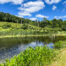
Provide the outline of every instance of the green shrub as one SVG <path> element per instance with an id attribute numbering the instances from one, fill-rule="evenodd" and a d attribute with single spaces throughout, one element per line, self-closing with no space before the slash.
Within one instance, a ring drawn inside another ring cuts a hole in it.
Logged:
<path id="1" fill-rule="evenodd" d="M 66 31 L 66 25 L 63 25 L 62 28 L 63 31 Z"/>
<path id="2" fill-rule="evenodd" d="M 10 28 L 11 26 L 11 24 L 5 24 L 1 27 L 4 29 Z"/>
<path id="3" fill-rule="evenodd" d="M 13 59 L 12 57 L 10 61 L 7 60 L 5 64 L 4 62 L 4 65 L 1 66 L 45 66 L 51 63 L 54 59 L 56 55 L 56 53 L 54 49 L 51 49 L 45 46 L 43 47 L 39 47 L 31 48 L 31 47 L 26 49 L 25 51 L 21 53 L 17 56 L 16 55 Z"/>
<path id="4" fill-rule="evenodd" d="M 63 48 L 63 44 L 62 41 L 59 41 L 54 44 L 54 48 L 59 49 Z"/>
<path id="5" fill-rule="evenodd" d="M 23 24 L 21 27 L 21 29 L 25 29 L 23 30 L 28 29 L 28 24 Z"/>

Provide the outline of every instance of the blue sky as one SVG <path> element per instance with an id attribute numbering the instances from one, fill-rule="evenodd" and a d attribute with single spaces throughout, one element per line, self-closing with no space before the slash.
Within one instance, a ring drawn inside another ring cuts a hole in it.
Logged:
<path id="1" fill-rule="evenodd" d="M 44 18 L 46 18 L 50 20 L 54 18 L 66 20 L 66 0 L 0 0 L 0 12 L 1 12 L 9 13 L 15 15 L 19 17 L 28 18 L 32 20 L 37 20 L 35 19 L 42 20 Z"/>

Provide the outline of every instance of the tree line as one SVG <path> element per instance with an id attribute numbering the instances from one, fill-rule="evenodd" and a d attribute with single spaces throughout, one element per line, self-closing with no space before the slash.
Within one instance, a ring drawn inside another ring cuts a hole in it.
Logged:
<path id="1" fill-rule="evenodd" d="M 0 21 L 3 22 L 3 21 L 6 22 L 12 22 L 17 23 L 26 24 L 24 23 L 34 25 L 42 28 L 46 27 L 51 28 L 60 28 L 65 31 L 66 31 L 66 19 L 64 22 L 62 19 L 58 19 L 48 20 L 45 18 L 41 21 L 37 21 L 36 19 L 36 21 L 32 21 L 28 19 L 21 18 L 10 14 L 8 13 L 6 13 L 0 12 Z"/>
<path id="2" fill-rule="evenodd" d="M 22 23 L 27 23 L 31 21 L 32 20 L 22 18 L 12 15 L 8 13 L 6 13 L 0 12 L 0 21 L 11 22 L 18 23 L 16 22 L 21 23 L 22 20 Z"/>

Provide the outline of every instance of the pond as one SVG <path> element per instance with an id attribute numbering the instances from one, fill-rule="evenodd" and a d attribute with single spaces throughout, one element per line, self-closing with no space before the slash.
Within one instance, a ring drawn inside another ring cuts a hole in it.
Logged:
<path id="1" fill-rule="evenodd" d="M 58 41 L 61 40 L 65 40 L 66 38 L 66 37 L 61 36 L 60 38 L 60 36 L 56 37 L 51 37 L 45 36 L 47 37 L 27 37 L 19 38 L 21 37 L 16 38 L 18 37 L 14 38 L 0 38 L 0 63 L 3 62 L 5 62 L 5 59 L 9 58 L 7 59 L 9 59 L 14 56 L 25 50 L 26 48 L 31 47 L 42 46 L 46 45 L 51 48 L 53 48 L 53 44 Z"/>

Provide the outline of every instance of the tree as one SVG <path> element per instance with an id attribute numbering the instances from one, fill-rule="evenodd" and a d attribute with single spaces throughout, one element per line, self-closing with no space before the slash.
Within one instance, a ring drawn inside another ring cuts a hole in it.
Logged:
<path id="1" fill-rule="evenodd" d="M 66 31 L 66 21 L 64 21 L 62 25 L 62 30 Z"/>
<path id="2" fill-rule="evenodd" d="M 58 27 L 59 25 L 58 24 L 58 20 L 57 19 L 53 19 L 52 22 L 52 28 Z"/>

